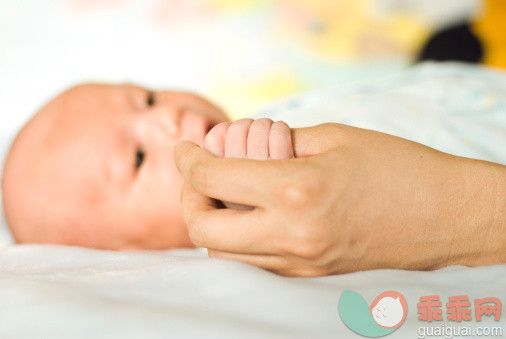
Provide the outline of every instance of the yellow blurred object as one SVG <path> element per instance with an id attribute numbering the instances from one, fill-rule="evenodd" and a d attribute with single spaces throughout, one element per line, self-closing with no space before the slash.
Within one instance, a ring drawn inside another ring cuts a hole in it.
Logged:
<path id="1" fill-rule="evenodd" d="M 236 79 L 231 79 L 228 81 L 223 81 L 219 86 L 215 86 L 203 94 L 213 98 L 218 102 L 222 103 L 222 108 L 233 120 L 250 116 L 255 113 L 269 102 L 277 100 L 291 94 L 301 91 L 305 89 L 291 72 L 283 70 L 277 69 L 256 78 L 251 78 L 246 82 Z"/>
<path id="2" fill-rule="evenodd" d="M 269 0 L 208 0 L 208 3 L 213 7 L 220 10 L 249 10 L 262 7 L 270 2 Z"/>
<path id="3" fill-rule="evenodd" d="M 278 0 L 280 15 L 279 27 L 288 42 L 292 42 L 296 46 L 305 46 L 309 53 L 317 56 L 321 59 L 336 61 L 351 60 L 358 58 L 371 58 L 413 55 L 430 33 L 429 28 L 418 18 L 407 13 L 377 13 L 382 11 L 373 7 L 378 4 L 370 0 L 346 0 L 336 1 L 314 0 Z"/>
<path id="4" fill-rule="evenodd" d="M 484 56 L 483 63 L 490 66 L 506 68 L 506 0 L 484 0 L 484 12 L 471 26 L 471 28 L 481 41 L 484 51 Z"/>

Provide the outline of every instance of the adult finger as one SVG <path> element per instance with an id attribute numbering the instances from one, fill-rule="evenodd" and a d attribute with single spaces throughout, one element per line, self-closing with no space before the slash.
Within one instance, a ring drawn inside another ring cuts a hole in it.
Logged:
<path id="1" fill-rule="evenodd" d="M 274 228 L 266 226 L 270 224 L 265 221 L 266 217 L 265 212 L 259 209 L 249 210 L 218 209 L 215 203 L 210 198 L 203 195 L 196 191 L 190 184 L 185 183 L 182 192 L 183 214 L 188 230 L 190 238 L 196 246 L 217 250 L 229 252 L 253 254 L 272 254 L 272 245 L 271 241 L 277 238 L 272 234 L 278 231 Z"/>
<path id="2" fill-rule="evenodd" d="M 254 255 L 238 253 L 234 253 L 212 250 L 208 249 L 208 253 L 209 257 L 231 260 L 242 262 L 264 269 L 282 276 L 293 277 L 313 277 L 327 275 L 330 273 L 324 267 L 315 266 L 313 263 L 305 261 L 294 260 L 293 258 L 286 257 L 278 255 Z"/>
<path id="3" fill-rule="evenodd" d="M 210 249 L 208 249 L 208 253 L 209 257 L 214 258 L 224 259 L 237 261 L 246 263 L 252 265 L 256 266 L 269 271 L 276 272 L 281 270 L 285 268 L 287 264 L 285 258 L 277 255 L 259 255 L 227 252 Z"/>
<path id="4" fill-rule="evenodd" d="M 252 206 L 267 207 L 279 200 L 279 191 L 280 183 L 285 183 L 289 180 L 297 180 L 293 176 L 299 172 L 296 168 L 298 159 L 286 160 L 260 161 L 247 159 L 225 158 L 218 158 L 190 141 L 179 141 L 175 148 L 175 161 L 178 169 L 188 182 L 199 192 L 205 195 L 219 200 Z"/>

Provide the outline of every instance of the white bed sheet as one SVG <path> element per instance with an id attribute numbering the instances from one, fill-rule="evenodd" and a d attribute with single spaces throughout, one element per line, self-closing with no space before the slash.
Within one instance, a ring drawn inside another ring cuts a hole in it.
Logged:
<path id="1" fill-rule="evenodd" d="M 438 294 L 444 302 L 450 296 L 466 294 L 470 299 L 494 296 L 506 301 L 506 265 L 474 268 L 452 267 L 432 272 L 410 272 L 398 270 L 380 270 L 317 278 L 292 278 L 282 277 L 245 264 L 221 259 L 208 259 L 201 250 L 172 251 L 152 253 L 110 252 L 78 248 L 30 245 L 9 247 L 0 250 L 0 337 L 49 337 L 54 338 L 105 337 L 146 338 L 161 337 L 268 338 L 275 337 L 296 338 L 358 338 L 341 321 L 338 312 L 338 302 L 342 290 L 350 289 L 360 293 L 369 304 L 380 293 L 387 290 L 397 290 L 407 298 L 409 314 L 401 328 L 388 336 L 392 338 L 415 338 L 419 327 L 428 324 L 417 320 L 416 304 L 421 296 Z M 505 321 L 484 320 L 480 323 L 458 325 L 501 326 L 506 331 Z M 435 324 L 457 325 L 447 321 Z"/>

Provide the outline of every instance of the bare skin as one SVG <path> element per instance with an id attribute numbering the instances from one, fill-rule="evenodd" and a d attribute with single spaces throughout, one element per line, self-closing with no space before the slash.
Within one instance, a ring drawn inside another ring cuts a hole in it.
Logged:
<path id="1" fill-rule="evenodd" d="M 59 95 L 34 116 L 18 135 L 7 158 L 2 179 L 5 212 L 8 224 L 18 243 L 51 243 L 109 249 L 156 249 L 180 247 L 192 247 L 182 216 L 180 194 L 183 181 L 174 164 L 173 149 L 176 142 L 182 138 L 202 145 L 206 134 L 215 124 L 228 120 L 223 112 L 200 97 L 187 93 L 167 91 L 152 92 L 137 86 L 89 84 L 75 87 Z"/>
<path id="2" fill-rule="evenodd" d="M 239 120 L 233 123 L 227 122 L 223 122 L 215 126 L 208 134 L 205 139 L 204 148 L 209 151 L 217 157 L 238 158 L 257 160 L 275 160 L 288 159 L 293 157 L 293 146 L 291 136 L 291 131 L 288 125 L 281 121 L 274 122 L 269 119 L 264 118 L 259 120 L 245 119 Z M 233 209 L 240 209 L 245 210 L 252 209 L 252 206 L 237 204 L 231 202 L 223 201 L 225 207 Z"/>
<path id="3" fill-rule="evenodd" d="M 175 148 L 176 164 L 186 180 L 182 194 L 183 210 L 190 237 L 197 246 L 207 247 L 210 256 L 246 262 L 283 275 L 294 276 L 317 276 L 381 268 L 398 268 L 412 270 L 429 270 L 455 264 L 474 266 L 502 263 L 506 261 L 506 166 L 446 154 L 414 142 L 385 134 L 338 124 L 325 124 L 314 127 L 292 130 L 296 159 L 263 162 L 247 159 L 219 158 L 189 141 L 180 141 Z M 255 207 L 251 210 L 222 209 L 215 199 Z"/>
<path id="4" fill-rule="evenodd" d="M 285 124 L 264 119 L 254 121 L 247 119 L 230 124 L 220 110 L 199 97 L 178 92 L 151 92 L 136 86 L 83 85 L 63 93 L 41 110 L 20 133 L 7 158 L 2 181 L 6 217 L 16 240 L 25 243 L 53 243 L 111 249 L 149 249 L 200 246 L 208 248 L 210 256 L 243 261 L 284 275 L 313 276 L 380 268 L 433 269 L 452 264 L 475 266 L 506 262 L 506 200 L 506 166 L 445 154 L 416 143 L 384 134 L 337 124 L 328 124 L 290 131 Z M 186 179 L 182 194 L 183 212 L 180 207 L 179 190 L 184 182 L 173 164 L 173 150 L 177 166 Z M 224 208 L 216 200 L 224 201 L 242 209 Z"/>
<path id="5" fill-rule="evenodd" d="M 222 111 L 200 97 L 186 93 L 167 91 L 155 92 L 131 85 L 107 85 L 89 84 L 76 87 L 61 94 L 47 105 L 23 128 L 12 147 L 6 163 L 2 182 L 5 208 L 8 223 L 16 240 L 21 243 L 49 243 L 121 250 L 193 247 L 183 220 L 180 196 L 183 180 L 173 161 L 173 147 L 179 139 L 191 140 L 222 156 L 263 160 L 288 158 L 293 156 L 290 128 L 286 124 L 265 119 L 243 119 L 230 124 Z M 230 204 L 231 208 L 248 208 Z"/>

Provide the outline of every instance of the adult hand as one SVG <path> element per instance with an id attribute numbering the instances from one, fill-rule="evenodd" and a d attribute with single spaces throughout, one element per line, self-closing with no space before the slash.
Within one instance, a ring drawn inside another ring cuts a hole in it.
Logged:
<path id="1" fill-rule="evenodd" d="M 452 264 L 479 265 L 506 262 L 505 214 L 506 206 L 506 168 L 501 165 L 449 155 L 410 141 L 381 133 L 338 124 L 324 124 L 314 127 L 293 130 L 294 149 L 297 159 L 264 161 L 216 157 L 191 142 L 182 141 L 176 146 L 175 155 L 176 164 L 186 180 L 182 194 L 183 209 L 191 240 L 198 246 L 208 248 L 209 256 L 243 261 L 283 275 L 298 276 L 316 276 L 378 268 L 433 269 Z M 253 206 L 251 211 L 220 208 L 215 199 Z"/>

